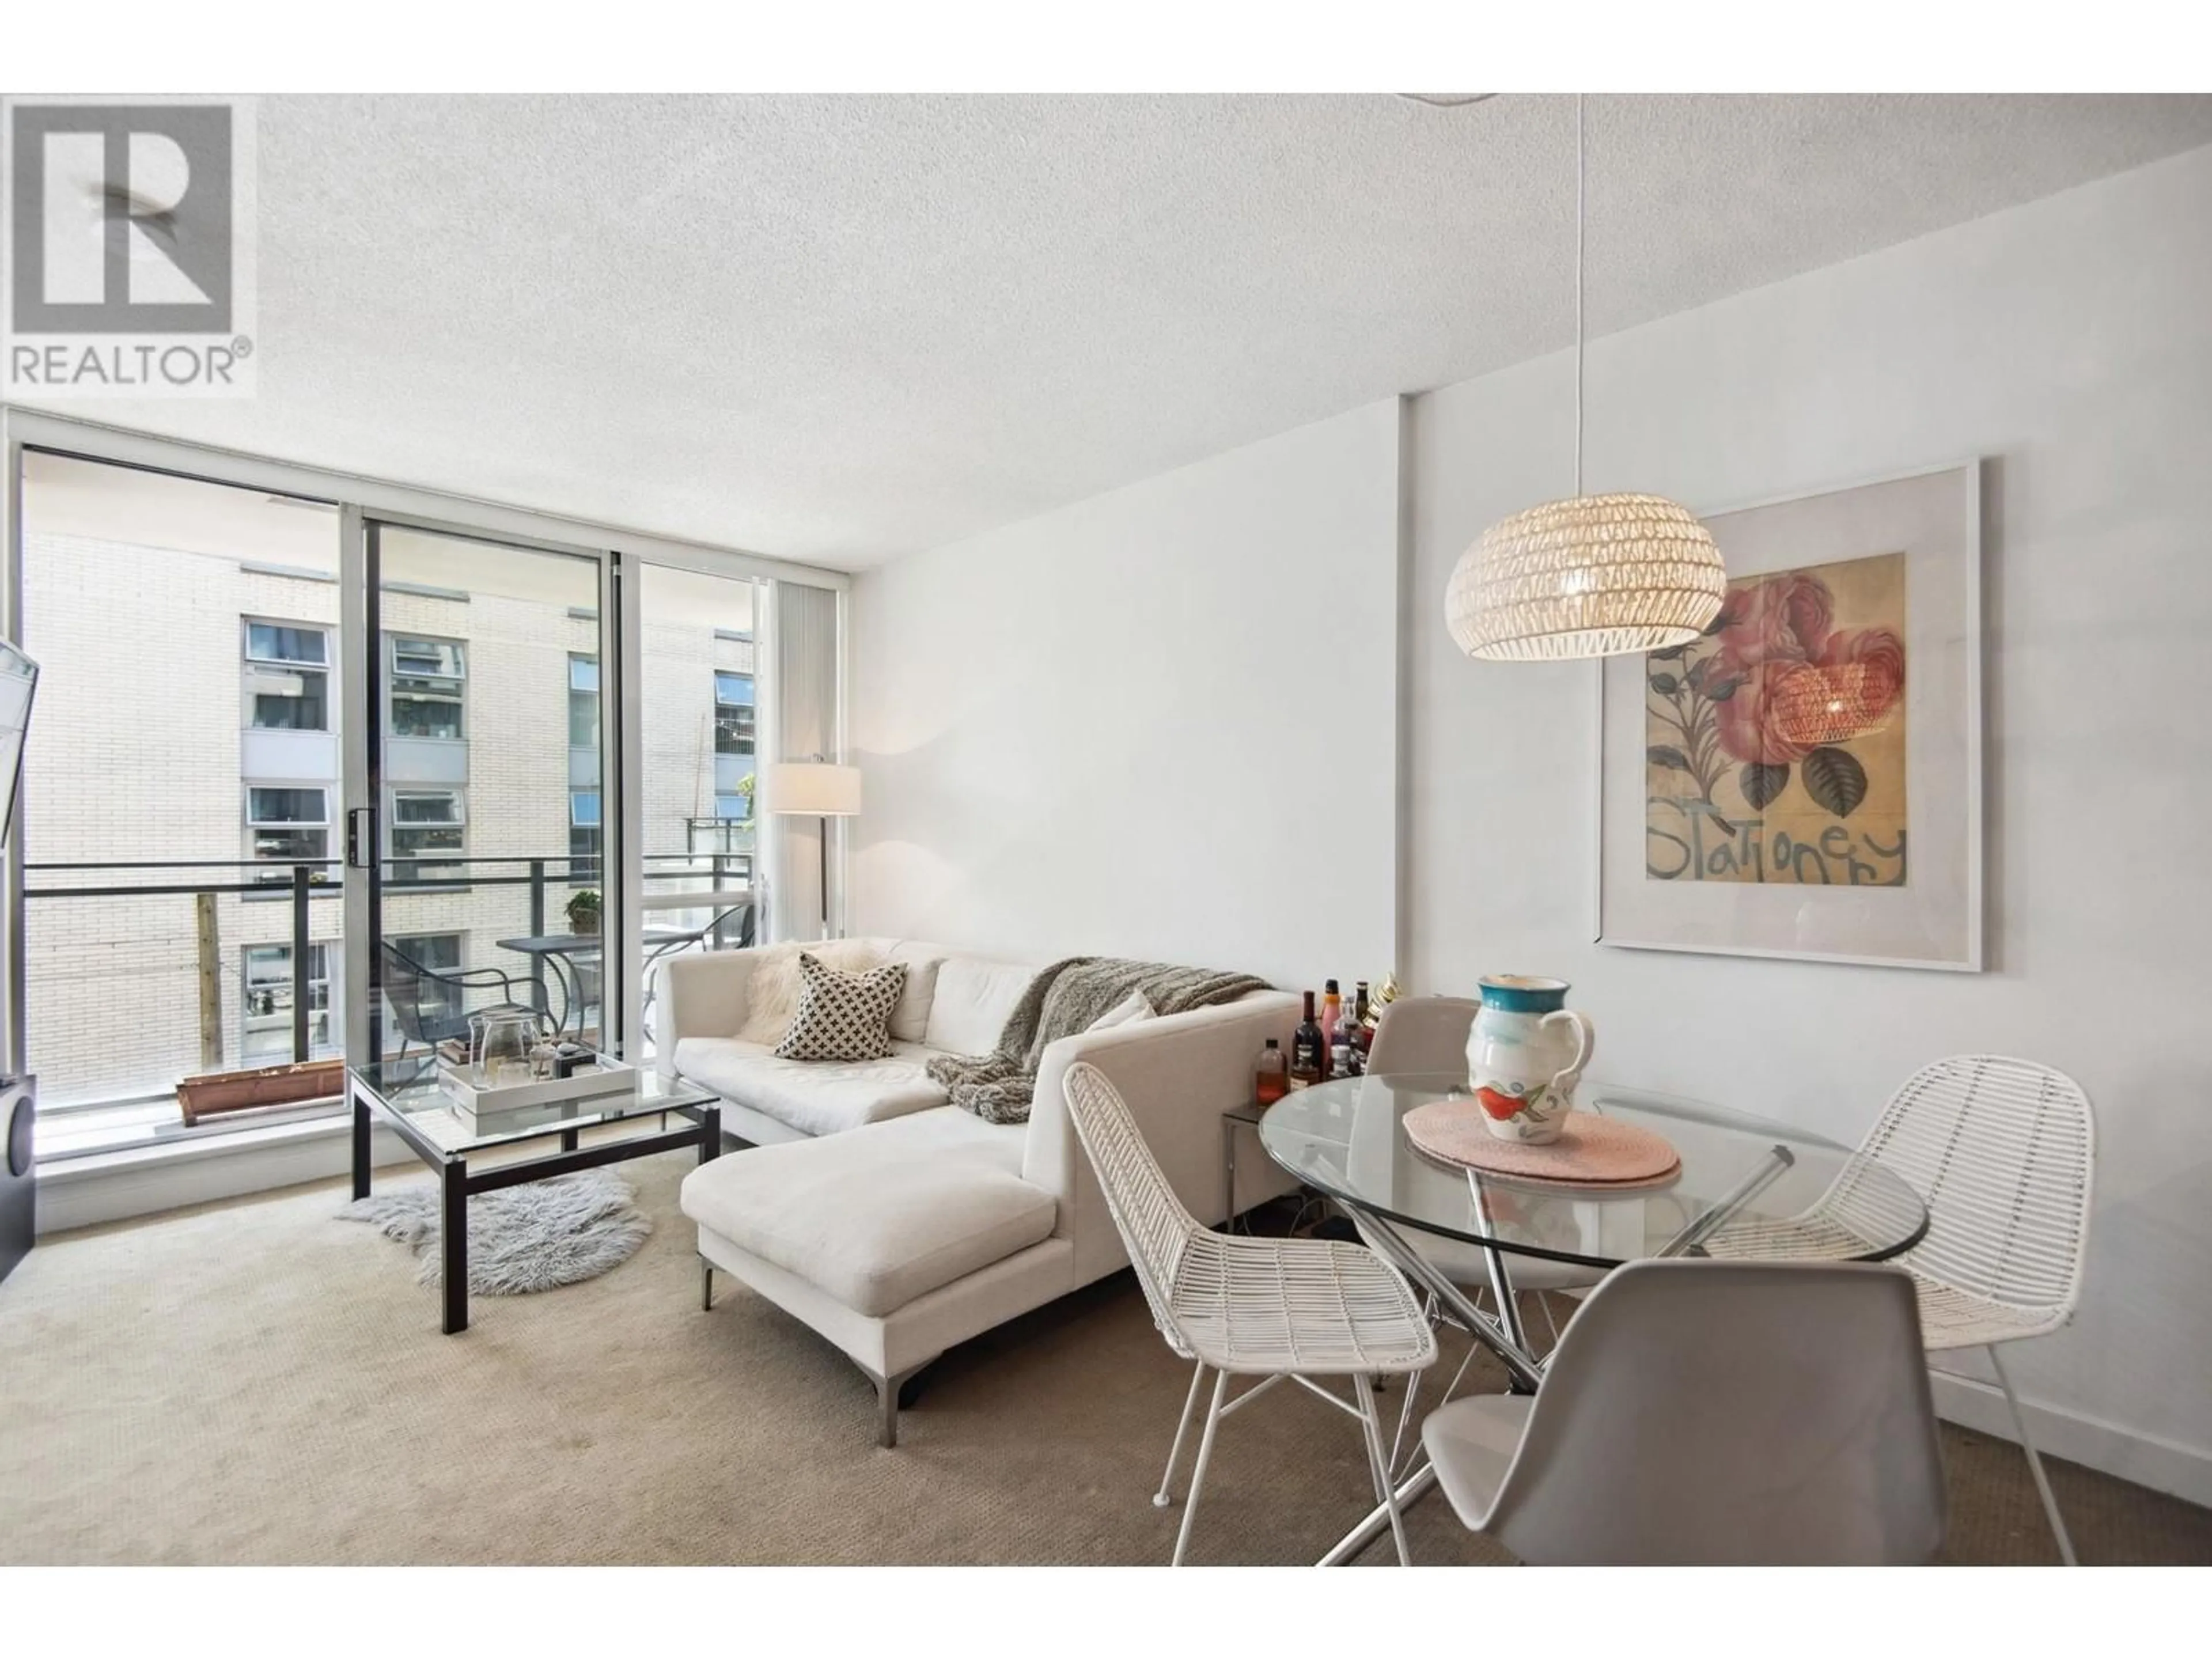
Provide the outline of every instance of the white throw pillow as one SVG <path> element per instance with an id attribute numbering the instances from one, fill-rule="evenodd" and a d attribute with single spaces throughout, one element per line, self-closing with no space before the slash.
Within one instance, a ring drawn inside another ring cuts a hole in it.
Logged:
<path id="1" fill-rule="evenodd" d="M 1007 1020 L 1038 971 L 1033 966 L 991 962 L 972 957 L 950 957 L 941 963 L 927 1019 L 925 1042 L 931 1048 L 961 1055 L 981 1055 L 994 1052 Z"/>
<path id="2" fill-rule="evenodd" d="M 890 963 L 854 975 L 826 967 L 810 951 L 799 955 L 802 987 L 798 1013 L 787 1034 L 773 1053 L 779 1059 L 812 1062 L 865 1062 L 888 1058 L 892 1052 L 887 1023 L 902 992 L 907 972 L 904 964 Z"/>
<path id="3" fill-rule="evenodd" d="M 1129 996 L 1092 1022 L 1085 1030 L 1094 1032 L 1157 1018 L 1155 1012 L 1141 992 L 1133 992 Z"/>
<path id="4" fill-rule="evenodd" d="M 793 943 L 773 945 L 756 951 L 756 963 L 747 982 L 747 1012 L 744 1024 L 733 1036 L 743 1041 L 773 1047 L 783 1041 L 797 1012 L 800 988 L 799 954 L 810 951 L 826 966 L 845 972 L 863 972 L 881 964 L 882 958 L 875 945 L 863 940 L 834 940 L 805 944 Z"/>
<path id="5" fill-rule="evenodd" d="M 902 963 L 908 968 L 905 988 L 890 1020 L 890 1034 L 895 1041 L 921 1044 L 926 1039 L 929 1013 L 943 957 L 924 954 L 919 947 L 901 943 L 889 951 L 887 961 Z"/>

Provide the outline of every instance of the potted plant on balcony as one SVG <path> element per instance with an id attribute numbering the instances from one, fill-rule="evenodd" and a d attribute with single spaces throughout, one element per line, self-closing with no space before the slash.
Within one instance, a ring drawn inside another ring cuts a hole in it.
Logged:
<path id="1" fill-rule="evenodd" d="M 601 931 L 602 898 L 599 890 L 587 889 L 575 892 L 568 900 L 565 908 L 572 933 L 585 935 L 596 935 Z"/>

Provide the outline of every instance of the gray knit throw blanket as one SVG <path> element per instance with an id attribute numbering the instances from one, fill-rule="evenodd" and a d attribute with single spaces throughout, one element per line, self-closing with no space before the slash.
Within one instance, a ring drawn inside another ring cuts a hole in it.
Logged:
<path id="1" fill-rule="evenodd" d="M 948 1089 L 953 1103 L 991 1123 L 1018 1124 L 1030 1117 L 1039 1064 L 1047 1045 L 1062 1037 L 1079 1034 L 1134 992 L 1141 992 L 1156 1015 L 1165 1016 L 1235 1000 L 1253 991 L 1268 988 L 1266 981 L 1251 975 L 1112 958 L 1079 957 L 1055 963 L 1040 971 L 1011 1014 L 993 1054 L 970 1058 L 941 1057 L 928 1061 L 927 1074 Z"/>

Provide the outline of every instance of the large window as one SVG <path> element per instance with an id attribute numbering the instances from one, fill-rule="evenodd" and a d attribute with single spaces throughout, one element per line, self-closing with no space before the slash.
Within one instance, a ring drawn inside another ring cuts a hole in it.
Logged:
<path id="1" fill-rule="evenodd" d="M 276 1064 L 295 1059 L 293 1022 L 296 989 L 290 945 L 258 945 L 244 950 L 240 1054 L 246 1064 Z M 309 945 L 307 988 L 311 1055 L 333 1049 L 331 980 L 331 946 L 323 942 Z"/>
<path id="2" fill-rule="evenodd" d="M 283 862 L 315 862 L 328 857 L 329 792 L 325 787 L 251 786 L 246 788 L 246 817 L 252 856 L 257 860 Z"/>
<path id="3" fill-rule="evenodd" d="M 390 707 L 392 734 L 399 738 L 459 740 L 465 736 L 464 692 L 466 676 L 466 648 L 461 641 L 390 635 Z"/>
<path id="4" fill-rule="evenodd" d="M 714 674 L 715 708 L 715 751 L 718 755 L 750 757 L 755 753 L 756 726 L 755 685 L 752 675 L 719 670 Z"/>
<path id="5" fill-rule="evenodd" d="M 401 787 L 392 790 L 389 847 L 395 880 L 421 879 L 440 873 L 454 873 L 452 865 L 435 862 L 441 854 L 450 862 L 463 854 L 465 817 L 462 793 L 459 790 Z"/>
<path id="6" fill-rule="evenodd" d="M 603 837 L 603 811 L 601 793 L 594 790 L 574 790 L 570 792 L 570 824 L 569 836 L 570 882 L 586 885 L 599 879 Z"/>
<path id="7" fill-rule="evenodd" d="M 329 673 L 329 634 L 326 629 L 307 624 L 268 622 L 248 618 L 244 623 L 244 685 L 247 726 L 257 730 L 330 731 Z"/>
<path id="8" fill-rule="evenodd" d="M 600 745 L 599 666 L 595 656 L 571 653 L 568 660 L 568 713 L 569 744 L 572 748 L 597 750 Z"/>

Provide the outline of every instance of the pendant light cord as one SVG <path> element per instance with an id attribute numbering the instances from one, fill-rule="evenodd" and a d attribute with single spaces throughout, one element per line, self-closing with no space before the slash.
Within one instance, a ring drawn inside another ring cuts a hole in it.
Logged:
<path id="1" fill-rule="evenodd" d="M 1576 206 L 1575 312 L 1576 341 L 1574 410 L 1575 429 L 1574 465 L 1574 494 L 1578 499 L 1583 493 L 1584 297 L 1584 226 L 1585 221 L 1584 96 L 1579 92 L 1575 95 L 1576 144 Z"/>

